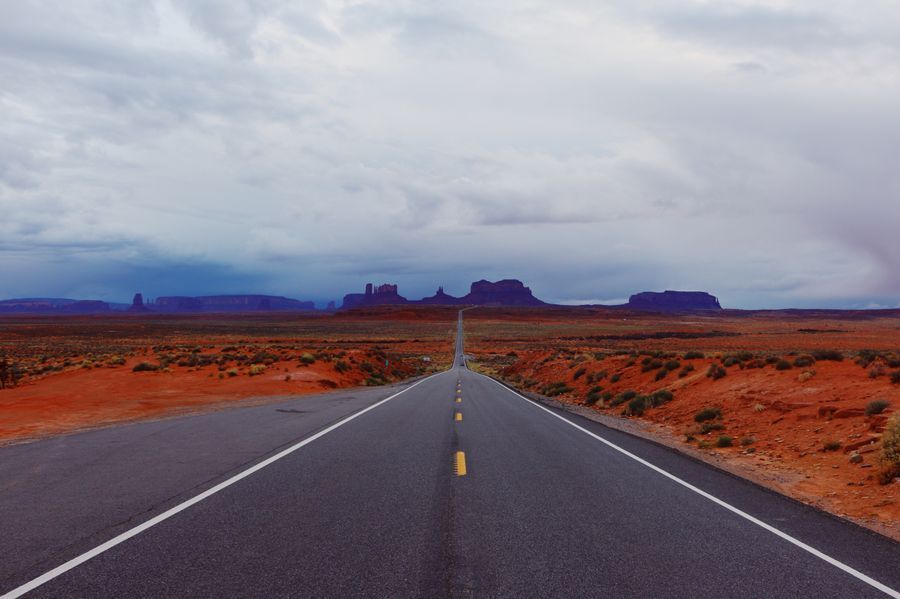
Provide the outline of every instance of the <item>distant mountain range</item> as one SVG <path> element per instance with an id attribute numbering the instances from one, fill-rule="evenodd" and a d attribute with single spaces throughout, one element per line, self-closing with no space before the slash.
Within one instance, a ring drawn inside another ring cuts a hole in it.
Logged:
<path id="1" fill-rule="evenodd" d="M 81 300 L 62 298 L 20 298 L 0 301 L 0 313 L 63 314 L 98 314 L 119 312 L 140 313 L 230 313 L 270 311 L 291 312 L 314 311 L 315 303 L 279 296 L 251 294 L 198 296 L 164 296 L 145 304 L 142 294 L 137 293 L 131 304 L 115 304 L 97 300 Z M 364 293 L 352 293 L 344 296 L 341 310 L 384 305 L 432 305 L 527 306 L 532 307 L 553 306 L 533 296 L 531 289 L 515 278 L 496 281 L 479 280 L 471 284 L 469 293 L 461 297 L 450 296 L 440 286 L 434 295 L 417 300 L 410 300 L 400 295 L 396 284 L 366 285 Z M 722 310 L 717 298 L 705 292 L 668 290 L 663 292 L 644 292 L 633 295 L 626 305 L 606 307 L 661 312 L 684 312 Z M 335 310 L 332 302 L 326 310 Z"/>

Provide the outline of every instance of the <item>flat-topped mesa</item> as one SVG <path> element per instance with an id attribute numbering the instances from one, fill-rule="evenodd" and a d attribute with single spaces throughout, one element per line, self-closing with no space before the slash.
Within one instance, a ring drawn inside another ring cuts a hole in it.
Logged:
<path id="1" fill-rule="evenodd" d="M 257 295 L 219 295 L 194 297 L 178 296 L 169 296 L 157 298 L 156 302 L 152 305 L 154 311 L 163 312 L 237 312 L 260 311 L 299 311 L 314 310 L 315 306 L 313 302 L 298 300 L 279 296 Z"/>
<path id="2" fill-rule="evenodd" d="M 367 283 L 365 289 L 365 293 L 354 293 L 345 295 L 343 299 L 342 308 L 347 308 L 363 306 L 403 304 L 409 303 L 405 297 L 399 295 L 397 284 L 383 284 L 376 287 L 371 283 Z"/>
<path id="3" fill-rule="evenodd" d="M 663 292 L 643 292 L 632 295 L 626 307 L 636 310 L 667 312 L 689 312 L 693 311 L 722 310 L 717 298 L 709 293 L 700 291 L 679 291 L 667 290 Z"/>
<path id="4" fill-rule="evenodd" d="M 531 290 L 518 280 L 512 279 L 506 279 L 494 282 L 483 280 L 472 283 L 470 293 L 462 299 L 462 303 L 482 305 L 525 306 L 539 306 L 547 304 L 533 296 Z"/>

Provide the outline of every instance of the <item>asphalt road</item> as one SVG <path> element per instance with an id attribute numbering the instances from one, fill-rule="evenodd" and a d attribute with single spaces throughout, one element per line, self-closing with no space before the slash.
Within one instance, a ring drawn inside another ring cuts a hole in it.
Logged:
<path id="1" fill-rule="evenodd" d="M 867 597 L 900 596 L 900 545 L 885 538 L 787 499 L 654 444 L 527 400 L 492 380 L 467 370 L 460 335 L 453 369 L 407 385 L 291 399 L 282 403 L 105 429 L 0 449 L 0 592 L 40 597 Z"/>

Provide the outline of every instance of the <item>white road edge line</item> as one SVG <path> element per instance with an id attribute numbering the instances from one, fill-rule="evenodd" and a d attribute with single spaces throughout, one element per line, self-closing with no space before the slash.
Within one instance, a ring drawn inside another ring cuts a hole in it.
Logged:
<path id="1" fill-rule="evenodd" d="M 831 557 L 776 528 L 739 509 L 668 472 L 590 431 L 578 425 L 547 408 L 527 398 L 496 380 L 490 377 L 485 377 L 534 406 L 546 412 L 630 458 L 741 517 L 849 574 L 863 582 L 896 599 L 900 599 L 900 593 L 884 584 Z"/>
<path id="2" fill-rule="evenodd" d="M 301 441 L 199 494 L 177 505 L 141 524 L 120 534 L 98 546 L 27 582 L 1 596 L 0 599 L 16 599 L 57 577 L 179 513 L 279 460 L 353 420 L 391 400 L 431 378 L 449 372 L 448 370 L 430 376 L 418 381 L 402 390 L 359 411 Z"/>

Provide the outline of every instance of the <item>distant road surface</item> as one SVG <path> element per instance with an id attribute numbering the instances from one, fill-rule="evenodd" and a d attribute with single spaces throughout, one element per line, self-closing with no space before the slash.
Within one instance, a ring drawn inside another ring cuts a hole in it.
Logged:
<path id="1" fill-rule="evenodd" d="M 654 444 L 530 401 L 465 367 L 461 314 L 453 369 L 409 384 L 298 398 L 289 402 L 109 428 L 0 449 L 0 592 L 5 597 L 485 597 L 900 597 L 900 544 L 773 493 Z"/>

